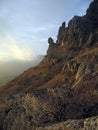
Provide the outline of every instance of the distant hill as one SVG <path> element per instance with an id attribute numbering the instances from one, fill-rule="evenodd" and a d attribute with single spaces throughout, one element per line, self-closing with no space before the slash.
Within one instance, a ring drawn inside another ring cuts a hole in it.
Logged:
<path id="1" fill-rule="evenodd" d="M 0 130 L 98 130 L 98 0 L 93 0 L 88 9 L 85 15 L 81 17 L 76 15 L 69 23 L 67 28 L 65 22 L 63 22 L 59 29 L 56 42 L 55 44 L 54 41 L 51 37 L 48 39 L 49 47 L 47 51 L 47 54 L 39 64 L 29 69 L 24 72 L 19 76 L 10 82 L 0 89 Z"/>
<path id="2" fill-rule="evenodd" d="M 3 62 L 0 62 L 0 86 L 4 85 L 9 81 L 10 81 L 21 74 L 22 73 L 26 70 L 36 65 L 41 62 L 44 56 L 43 55 L 39 55 L 35 57 L 37 58 L 33 60 L 33 59 L 29 61 L 25 61 L 15 60 Z"/>

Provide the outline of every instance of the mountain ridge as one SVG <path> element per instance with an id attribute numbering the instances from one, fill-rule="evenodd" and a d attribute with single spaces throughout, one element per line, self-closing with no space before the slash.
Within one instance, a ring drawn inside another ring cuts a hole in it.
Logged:
<path id="1" fill-rule="evenodd" d="M 98 10 L 98 1 L 94 0 L 90 5 L 85 16 L 79 17 L 81 16 L 75 16 L 69 23 L 67 28 L 65 22 L 63 22 L 59 29 L 56 44 L 51 37 L 48 39 L 49 47 L 47 51 L 47 55 L 44 58 L 41 63 L 34 67 L 26 71 L 18 77 L 12 81 L 7 84 L 4 88 L 0 89 L 0 104 L 1 102 L 0 109 L 0 129 L 5 130 L 37 130 L 51 129 L 59 130 L 59 129 L 63 130 L 67 129 L 78 130 L 88 130 L 93 129 L 98 130 L 98 14 L 97 16 Z"/>

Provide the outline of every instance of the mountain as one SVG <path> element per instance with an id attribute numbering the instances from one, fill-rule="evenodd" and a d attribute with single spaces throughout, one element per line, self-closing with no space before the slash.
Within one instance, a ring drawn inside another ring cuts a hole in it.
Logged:
<path id="1" fill-rule="evenodd" d="M 3 130 L 98 130 L 98 0 L 94 0 L 90 5 L 85 15 L 81 17 L 76 15 L 69 23 L 67 28 L 65 22 L 63 22 L 59 29 L 56 44 L 51 37 L 48 39 L 49 47 L 47 51 L 47 54 L 41 62 L 36 66 L 29 69 L 22 74 L 18 77 L 10 82 L 2 88 L 0 90 L 0 129 Z"/>
<path id="2" fill-rule="evenodd" d="M 19 60 L 15 60 L 3 62 L 4 61 L 0 62 L 0 86 L 2 86 L 6 84 L 7 84 L 7 82 L 12 80 L 13 79 L 18 76 L 26 70 L 32 67 L 33 66 L 37 65 L 41 60 L 42 62 L 42 60 L 44 56 L 43 55 L 40 55 L 36 56 L 36 58 L 28 61 L 29 60 L 23 61 Z"/>

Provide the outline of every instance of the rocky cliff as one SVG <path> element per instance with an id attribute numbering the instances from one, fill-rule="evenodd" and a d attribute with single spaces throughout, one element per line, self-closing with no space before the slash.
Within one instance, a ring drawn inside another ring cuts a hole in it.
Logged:
<path id="1" fill-rule="evenodd" d="M 60 130 L 58 129 L 65 130 L 93 130 L 91 129 L 98 130 L 98 0 L 94 0 L 90 5 L 85 16 L 80 17 L 76 16 L 70 21 L 67 28 L 65 22 L 63 22 L 59 29 L 56 44 L 51 37 L 48 39 L 49 47 L 47 54 L 41 63 L 35 67 L 31 68 L 15 79 L 7 84 L 7 85 L 0 89 L 0 130 Z"/>

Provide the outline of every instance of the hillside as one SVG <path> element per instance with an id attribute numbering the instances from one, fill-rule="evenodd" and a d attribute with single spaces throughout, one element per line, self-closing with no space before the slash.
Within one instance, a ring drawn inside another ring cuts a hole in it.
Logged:
<path id="1" fill-rule="evenodd" d="M 69 23 L 67 28 L 65 22 L 63 22 L 58 31 L 57 40 L 55 44 L 54 41 L 51 37 L 48 39 L 49 47 L 47 51 L 47 54 L 41 62 L 37 66 L 33 67 L 26 71 L 18 77 L 7 84 L 7 85 L 0 89 L 0 130 L 61 130 L 98 130 L 98 0 L 94 0 L 90 5 L 85 15 L 81 17 L 76 15 Z"/>

